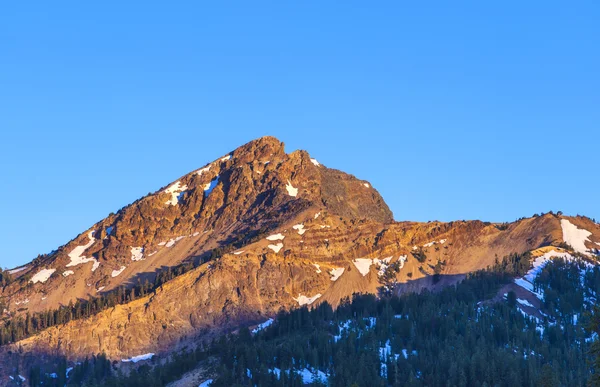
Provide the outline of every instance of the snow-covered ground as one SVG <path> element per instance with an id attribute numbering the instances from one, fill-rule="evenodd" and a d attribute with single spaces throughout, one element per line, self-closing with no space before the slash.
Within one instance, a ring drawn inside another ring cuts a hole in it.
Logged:
<path id="1" fill-rule="evenodd" d="M 320 265 L 318 264 L 314 264 L 313 262 L 313 266 L 317 267 L 316 268 L 316 273 L 319 274 L 322 272 L 320 268 Z"/>
<path id="2" fill-rule="evenodd" d="M 143 253 L 144 249 L 141 247 L 132 247 L 131 250 L 131 260 L 134 261 L 139 261 L 144 259 L 143 257 Z"/>
<path id="3" fill-rule="evenodd" d="M 335 281 L 344 273 L 345 269 L 346 268 L 332 268 L 329 273 L 331 276 L 331 281 Z"/>
<path id="4" fill-rule="evenodd" d="M 268 248 L 272 250 L 276 253 L 278 253 L 283 247 L 283 243 L 279 243 L 275 245 L 271 244 L 267 246 Z"/>
<path id="5" fill-rule="evenodd" d="M 239 255 L 245 252 L 243 251 L 245 250 L 239 250 L 241 251 L 237 251 L 232 254 L 236 255 Z"/>
<path id="6" fill-rule="evenodd" d="M 371 266 L 373 262 L 372 259 L 368 258 L 358 258 L 352 261 L 355 266 L 362 275 L 362 276 L 366 276 L 369 272 Z"/>
<path id="7" fill-rule="evenodd" d="M 210 182 L 204 185 L 204 191 L 207 196 L 210 194 L 217 185 L 219 180 L 219 176 L 217 176 Z"/>
<path id="8" fill-rule="evenodd" d="M 517 302 L 522 305 L 534 308 L 534 305 L 529 302 L 530 301 L 524 300 L 526 299 L 517 298 Z"/>
<path id="9" fill-rule="evenodd" d="M 268 319 L 268 320 L 260 324 L 254 329 L 251 332 L 255 334 L 262 330 L 270 326 L 275 321 L 271 318 Z"/>
<path id="10" fill-rule="evenodd" d="M 320 163 L 315 159 L 313 158 L 310 159 L 311 163 L 312 163 L 316 166 L 318 167 L 319 165 L 320 167 Z"/>
<path id="11" fill-rule="evenodd" d="M 56 270 L 57 269 L 43 269 L 36 273 L 30 280 L 30 282 L 34 283 L 34 284 L 39 282 L 44 283 L 47 281 Z"/>
<path id="12" fill-rule="evenodd" d="M 171 205 L 177 205 L 182 194 L 183 193 L 188 189 L 187 185 L 182 185 L 180 181 L 177 181 L 166 189 L 165 188 L 164 192 L 171 195 L 171 198 L 165 202 L 166 204 Z"/>
<path id="13" fill-rule="evenodd" d="M 286 237 L 280 233 L 276 234 L 274 234 L 267 237 L 265 238 L 270 241 L 282 240 Z"/>
<path id="14" fill-rule="evenodd" d="M 291 227 L 296 230 L 298 230 L 297 231 L 299 235 L 303 235 L 306 231 L 306 229 L 304 229 L 304 225 L 302 224 L 298 224 Z"/>
<path id="15" fill-rule="evenodd" d="M 311 304 L 319 298 L 321 297 L 321 294 L 319 293 L 310 298 L 300 294 L 298 298 L 292 298 L 296 301 L 297 301 L 300 306 L 306 305 L 310 305 Z"/>
<path id="16" fill-rule="evenodd" d="M 65 271 L 61 274 L 65 277 L 70 276 L 68 275 L 73 275 L 74 273 L 74 271 L 70 270 L 66 270 L 68 271 Z"/>
<path id="17" fill-rule="evenodd" d="M 540 299 L 543 299 L 543 294 L 539 292 L 534 291 L 533 283 L 538 274 L 539 274 L 552 258 L 563 258 L 566 260 L 572 260 L 573 258 L 569 253 L 563 252 L 559 252 L 552 250 L 537 258 L 532 263 L 533 267 L 528 271 L 524 277 L 515 279 L 514 281 L 517 285 L 522 287 L 532 293 Z"/>
<path id="18" fill-rule="evenodd" d="M 196 170 L 197 175 L 201 176 L 204 173 L 209 171 L 211 166 L 209 165 L 206 167 L 202 168 L 197 171 Z"/>
<path id="19" fill-rule="evenodd" d="M 92 257 L 86 257 L 82 255 L 87 249 L 93 245 L 96 240 L 94 237 L 94 229 L 88 233 L 89 242 L 85 245 L 75 247 L 68 255 L 71 261 L 65 267 L 72 267 L 89 262 L 93 262 L 92 271 L 95 271 L 99 265 L 99 261 Z"/>
<path id="20" fill-rule="evenodd" d="M 121 266 L 119 270 L 113 270 L 111 274 L 111 278 L 112 276 L 113 278 L 119 276 L 126 268 L 125 266 Z"/>
<path id="21" fill-rule="evenodd" d="M 186 237 L 184 236 L 178 236 L 178 237 L 170 239 L 167 243 L 163 242 L 159 243 L 159 245 L 165 245 L 165 247 L 169 248 L 173 246 L 177 242 Z"/>
<path id="22" fill-rule="evenodd" d="M 149 353 L 141 355 L 140 355 L 127 359 L 123 359 L 120 361 L 124 362 L 128 362 L 137 363 L 137 362 L 151 359 L 155 354 L 153 353 Z"/>
<path id="23" fill-rule="evenodd" d="M 376 258 L 372 261 L 376 266 L 379 270 L 378 271 L 378 276 L 380 277 L 384 275 L 393 257 L 391 256 L 380 260 Z"/>
<path id="24" fill-rule="evenodd" d="M 12 275 L 22 271 L 28 268 L 29 266 L 27 265 L 25 266 L 24 266 L 7 271 Z"/>
<path id="25" fill-rule="evenodd" d="M 585 245 L 585 241 L 590 242 L 589 237 L 592 233 L 584 229 L 579 229 L 568 220 L 566 219 L 561 219 L 561 226 L 563 234 L 563 238 L 565 242 L 569 244 L 576 252 L 590 256 L 591 255 Z"/>
<path id="26" fill-rule="evenodd" d="M 289 195 L 293 197 L 296 197 L 298 193 L 298 189 L 292 186 L 291 182 L 288 180 L 286 187 L 286 189 Z"/>
<path id="27" fill-rule="evenodd" d="M 214 379 L 209 379 L 201 383 L 198 387 L 208 387 L 212 384 L 213 380 Z"/>

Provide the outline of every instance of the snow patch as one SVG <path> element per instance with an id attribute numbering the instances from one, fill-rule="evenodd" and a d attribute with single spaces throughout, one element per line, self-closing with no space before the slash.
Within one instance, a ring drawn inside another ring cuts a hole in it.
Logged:
<path id="1" fill-rule="evenodd" d="M 378 271 L 378 276 L 380 277 L 384 275 L 393 257 L 391 256 L 380 260 L 376 258 L 372 260 L 373 264 L 375 264 L 379 270 Z"/>
<path id="2" fill-rule="evenodd" d="M 65 277 L 70 276 L 68 275 L 73 275 L 74 273 L 74 271 L 70 270 L 66 270 L 68 271 L 65 271 L 61 274 Z"/>
<path id="3" fill-rule="evenodd" d="M 209 379 L 201 383 L 198 387 L 208 387 L 212 384 L 213 380 L 214 379 Z"/>
<path id="4" fill-rule="evenodd" d="M 177 205 L 181 196 L 184 192 L 188 188 L 187 185 L 182 185 L 180 181 L 177 181 L 177 182 L 173 184 L 166 189 L 165 188 L 164 193 L 170 194 L 171 198 L 165 202 L 166 204 L 171 205 Z"/>
<path id="5" fill-rule="evenodd" d="M 231 154 L 228 155 L 220 159 L 221 162 L 224 162 L 230 160 L 232 156 L 231 155 Z"/>
<path id="6" fill-rule="evenodd" d="M 283 243 L 279 243 L 275 245 L 269 244 L 267 247 L 272 250 L 276 253 L 278 253 L 283 247 Z"/>
<path id="7" fill-rule="evenodd" d="M 31 278 L 29 282 L 36 283 L 38 282 L 45 283 L 56 270 L 57 269 L 42 269 Z"/>
<path id="8" fill-rule="evenodd" d="M 217 185 L 219 180 L 219 175 L 209 182 L 210 183 L 205 184 L 203 188 L 206 195 L 208 196 L 216 186 Z"/>
<path id="9" fill-rule="evenodd" d="M 112 276 L 113 278 L 119 276 L 126 268 L 126 266 L 121 266 L 119 270 L 113 270 L 111 274 L 111 278 Z"/>
<path id="10" fill-rule="evenodd" d="M 11 275 L 22 271 L 27 269 L 30 267 L 27 265 L 25 266 L 13 269 L 8 271 Z"/>
<path id="11" fill-rule="evenodd" d="M 270 326 L 275 321 L 271 318 L 268 319 L 268 320 L 260 324 L 254 329 L 252 331 L 253 334 L 255 334 L 264 329 Z"/>
<path id="12" fill-rule="evenodd" d="M 144 259 L 143 256 L 143 251 L 144 251 L 143 247 L 132 247 L 131 250 L 131 260 L 134 261 L 139 261 Z"/>
<path id="13" fill-rule="evenodd" d="M 358 258 L 352 261 L 355 266 L 362 275 L 362 276 L 366 276 L 369 273 L 370 267 L 373 263 L 372 259 L 366 258 Z"/>
<path id="14" fill-rule="evenodd" d="M 317 219 L 321 214 L 321 212 L 319 212 L 314 215 L 314 219 Z"/>
<path id="15" fill-rule="evenodd" d="M 178 236 L 178 237 L 170 239 L 167 243 L 166 241 L 165 247 L 169 248 L 173 246 L 174 244 L 184 238 L 186 237 L 184 236 Z"/>
<path id="16" fill-rule="evenodd" d="M 289 195 L 293 197 L 296 197 L 298 193 L 298 189 L 292 186 L 290 181 L 288 179 L 288 182 L 286 186 L 286 189 Z"/>
<path id="17" fill-rule="evenodd" d="M 266 238 L 267 240 L 272 241 L 278 240 L 282 240 L 286 237 L 280 233 L 277 234 L 274 234 L 267 237 Z"/>
<path id="18" fill-rule="evenodd" d="M 313 266 L 315 266 L 317 268 L 316 273 L 318 274 L 322 272 L 320 268 L 320 265 L 318 264 L 313 264 Z"/>
<path id="19" fill-rule="evenodd" d="M 319 293 L 310 298 L 300 294 L 298 298 L 292 298 L 296 301 L 297 301 L 300 306 L 306 305 L 310 305 L 311 304 L 319 298 L 321 297 L 321 294 Z"/>
<path id="20" fill-rule="evenodd" d="M 327 375 L 323 372 L 319 370 L 310 370 L 309 368 L 305 368 L 305 369 L 293 371 L 301 376 L 303 380 L 303 384 L 309 384 L 319 382 L 325 383 L 327 380 Z"/>
<path id="21" fill-rule="evenodd" d="M 515 279 L 514 281 L 517 285 L 522 287 L 532 293 L 537 297 L 542 300 L 543 298 L 543 294 L 535 291 L 534 290 L 533 282 L 536 277 L 550 261 L 553 258 L 563 258 L 566 260 L 571 260 L 574 258 L 568 253 L 564 252 L 556 252 L 554 249 L 537 258 L 532 263 L 533 267 L 526 273 L 524 277 Z"/>
<path id="22" fill-rule="evenodd" d="M 571 246 L 576 252 L 590 256 L 591 255 L 585 245 L 585 241 L 590 242 L 589 237 L 592 233 L 584 229 L 579 229 L 568 220 L 566 219 L 561 219 L 561 224 L 563 235 L 563 240 Z"/>
<path id="23" fill-rule="evenodd" d="M 320 164 L 316 159 L 312 158 L 310 160 L 315 166 L 319 167 L 320 165 Z"/>
<path id="24" fill-rule="evenodd" d="M 517 302 L 522 305 L 530 307 L 535 308 L 533 304 L 532 304 L 528 301 L 524 299 L 518 298 L 517 297 Z"/>
<path id="25" fill-rule="evenodd" d="M 291 227 L 296 230 L 298 230 L 297 231 L 299 235 L 303 235 L 306 231 L 306 229 L 304 229 L 304 225 L 302 224 L 298 224 Z"/>
<path id="26" fill-rule="evenodd" d="M 346 268 L 332 268 L 329 273 L 331 276 L 331 281 L 335 281 L 344 273 L 345 269 Z"/>
<path id="27" fill-rule="evenodd" d="M 366 188 L 370 188 L 370 185 L 367 183 L 363 183 L 363 184 Z"/>
<path id="28" fill-rule="evenodd" d="M 206 167 L 202 168 L 197 171 L 196 170 L 197 175 L 201 176 L 204 173 L 209 171 L 210 169 L 210 165 L 209 165 Z"/>
<path id="29" fill-rule="evenodd" d="M 154 353 L 148 353 L 146 354 L 135 356 L 129 359 L 122 359 L 121 361 L 125 363 L 126 362 L 128 362 L 137 363 L 137 362 L 151 359 L 154 355 Z"/>
<path id="30" fill-rule="evenodd" d="M 245 252 L 243 251 L 245 250 L 240 250 L 242 251 L 237 251 L 232 254 L 236 255 L 239 255 Z"/>
<path id="31" fill-rule="evenodd" d="M 92 267 L 92 271 L 95 271 L 99 265 L 99 261 L 92 257 L 89 258 L 82 255 L 87 249 L 93 245 L 96 240 L 93 235 L 94 235 L 94 229 L 88 233 L 89 242 L 85 245 L 75 247 L 68 255 L 71 261 L 65 267 L 73 267 L 83 263 L 94 262 Z"/>

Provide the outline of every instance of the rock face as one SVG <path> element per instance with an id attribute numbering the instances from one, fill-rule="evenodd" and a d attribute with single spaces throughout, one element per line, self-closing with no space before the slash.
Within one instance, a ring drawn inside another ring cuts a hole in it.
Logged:
<path id="1" fill-rule="evenodd" d="M 347 174 L 321 166 L 304 151 L 285 154 L 283 143 L 272 137 L 264 137 L 243 146 L 198 170 L 192 172 L 100 221 L 55 252 L 29 265 L 23 270 L 15 273 L 21 280 L 3 290 L 1 295 L 7 298 L 10 312 L 19 309 L 35 312 L 57 307 L 79 299 L 85 299 L 116 288 L 152 278 L 157 269 L 175 266 L 185 261 L 197 261 L 207 256 L 213 249 L 240 246 L 307 211 L 313 213 L 324 209 L 333 215 L 384 222 L 392 222 L 392 213 L 376 190 L 364 186 L 362 182 Z M 46 275 L 29 287 L 30 280 L 43 270 Z"/>
<path id="2" fill-rule="evenodd" d="M 378 193 L 370 184 L 342 172 L 326 168 L 303 151 L 285 154 L 282 142 L 266 137 L 249 143 L 210 164 L 179 179 L 102 220 L 54 253 L 28 265 L 26 269 L 15 273 L 21 280 L 4 289 L 2 295 L 9 303 L 9 314 L 43 310 L 136 283 L 138 279 L 152 278 L 156 271 L 190 261 L 203 263 L 196 268 L 168 282 L 154 292 L 138 300 L 106 310 L 91 317 L 48 329 L 11 347 L 37 354 L 64 354 L 74 360 L 103 351 L 114 360 L 151 352 L 168 352 L 189 341 L 250 324 L 263 322 L 280 310 L 328 302 L 334 305 L 356 292 L 377 292 L 396 281 L 395 291 L 415 290 L 452 283 L 470 272 L 491 265 L 497 257 L 562 243 L 564 221 L 591 232 L 583 245 L 591 251 L 600 241 L 600 226 L 587 218 L 568 218 L 550 214 L 501 225 L 478 221 L 438 222 L 394 222 L 391 212 Z M 57 270 L 35 284 L 29 280 L 41 270 Z M 442 281 L 433 284 L 434 266 L 442 261 Z"/>

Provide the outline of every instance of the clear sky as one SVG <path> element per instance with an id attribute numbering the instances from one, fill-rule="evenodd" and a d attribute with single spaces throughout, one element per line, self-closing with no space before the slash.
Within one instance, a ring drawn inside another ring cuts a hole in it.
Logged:
<path id="1" fill-rule="evenodd" d="M 555 2 L 550 1 L 464 2 L 340 2 L 306 1 L 184 2 L 117 1 L 85 2 L 40 1 L 3 3 L 0 13 L 0 267 L 12 267 L 55 249 L 115 210 L 257 137 L 271 134 L 286 142 L 287 150 L 306 149 L 324 165 L 337 168 L 372 182 L 390 206 L 397 220 L 438 220 L 475 219 L 506 221 L 551 210 L 600 218 L 600 5 L 599 1 Z"/>

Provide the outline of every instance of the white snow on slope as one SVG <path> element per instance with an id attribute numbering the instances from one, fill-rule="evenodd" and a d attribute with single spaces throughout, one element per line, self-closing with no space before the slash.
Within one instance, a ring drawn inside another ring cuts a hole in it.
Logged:
<path id="1" fill-rule="evenodd" d="M 532 264 L 533 268 L 529 270 L 523 278 L 518 278 L 514 280 L 515 284 L 522 287 L 532 293 L 540 299 L 543 299 L 543 294 L 534 291 L 533 283 L 535 278 L 539 274 L 552 258 L 557 258 L 555 257 L 563 258 L 566 260 L 570 260 L 574 258 L 568 253 L 564 252 L 557 252 L 553 250 L 539 257 L 534 260 Z"/>
<path id="2" fill-rule="evenodd" d="M 319 165 L 320 167 L 320 164 L 316 159 L 312 158 L 310 160 L 314 165 L 318 167 Z"/>
<path id="3" fill-rule="evenodd" d="M 304 225 L 302 224 L 298 224 L 291 227 L 296 230 L 298 230 L 297 231 L 299 235 L 303 235 L 306 231 L 306 229 L 304 229 Z"/>
<path id="4" fill-rule="evenodd" d="M 231 154 L 228 155 L 220 159 L 221 162 L 227 161 L 231 159 L 232 155 L 231 157 Z"/>
<path id="5" fill-rule="evenodd" d="M 286 189 L 289 195 L 293 197 L 296 197 L 298 193 L 298 189 L 292 186 L 290 181 L 288 179 L 288 182 L 286 186 Z"/>
<path id="6" fill-rule="evenodd" d="M 209 171 L 210 169 L 210 165 L 209 165 L 206 167 L 202 168 L 197 171 L 196 170 L 197 175 L 202 175 L 204 173 Z"/>
<path id="7" fill-rule="evenodd" d="M 129 359 L 122 359 L 122 362 L 128 362 L 137 363 L 137 362 L 151 359 L 154 355 L 154 353 L 148 353 L 146 354 L 135 356 Z"/>
<path id="8" fill-rule="evenodd" d="M 27 265 L 25 266 L 13 269 L 8 271 L 11 275 L 22 271 L 28 268 L 29 266 Z"/>
<path id="9" fill-rule="evenodd" d="M 267 240 L 272 241 L 278 240 L 282 240 L 286 237 L 280 233 L 277 234 L 274 234 L 267 237 L 266 238 Z"/>
<path id="10" fill-rule="evenodd" d="M 208 387 L 212 384 L 213 380 L 214 379 L 209 379 L 201 383 L 198 387 Z"/>
<path id="11" fill-rule="evenodd" d="M 367 183 L 363 183 L 363 184 L 366 188 L 370 188 L 370 185 Z"/>
<path id="12" fill-rule="evenodd" d="M 588 251 L 587 247 L 585 245 L 585 241 L 590 242 L 589 237 L 592 233 L 584 229 L 579 229 L 568 220 L 566 219 L 561 219 L 561 225 L 563 234 L 563 238 L 565 242 L 569 244 L 577 252 L 587 255 L 591 255 Z"/>
<path id="13" fill-rule="evenodd" d="M 165 202 L 166 204 L 171 205 L 177 205 L 182 193 L 188 188 L 187 185 L 181 185 L 181 181 L 177 181 L 177 182 L 173 184 L 163 191 L 166 193 L 170 194 L 171 198 Z"/>
<path id="14" fill-rule="evenodd" d="M 305 369 L 293 371 L 301 376 L 303 380 L 303 384 L 310 384 L 319 381 L 325 383 L 327 382 L 327 375 L 323 372 L 319 370 L 311 370 L 305 367 Z"/>
<path id="15" fill-rule="evenodd" d="M 321 212 L 319 212 L 314 215 L 314 219 L 317 219 L 321 214 Z"/>
<path id="16" fill-rule="evenodd" d="M 119 270 L 113 270 L 111 274 L 111 277 L 116 277 L 122 273 L 126 268 L 125 266 L 121 266 Z"/>
<path id="17" fill-rule="evenodd" d="M 407 259 L 407 255 L 401 255 L 403 256 L 399 256 L 398 260 L 399 264 L 399 268 L 401 269 L 403 268 L 405 263 Z"/>
<path id="18" fill-rule="evenodd" d="M 245 250 L 240 250 L 242 251 L 237 251 L 232 254 L 236 255 L 239 255 L 245 252 L 243 251 Z"/>
<path id="19" fill-rule="evenodd" d="M 296 301 L 297 301 L 300 306 L 306 305 L 310 305 L 311 304 L 319 298 L 321 297 L 321 294 L 319 293 L 310 298 L 300 294 L 298 298 L 292 298 Z"/>
<path id="20" fill-rule="evenodd" d="M 65 277 L 70 276 L 68 275 L 73 275 L 74 273 L 74 271 L 70 270 L 66 270 L 68 271 L 65 271 L 61 274 Z"/>
<path id="21" fill-rule="evenodd" d="M 270 326 L 274 321 L 272 318 L 269 318 L 268 320 L 260 324 L 254 329 L 251 332 L 255 334 L 262 330 Z"/>
<path id="22" fill-rule="evenodd" d="M 529 302 L 530 301 L 524 300 L 526 299 L 517 298 L 517 302 L 522 305 L 534 308 L 534 305 Z"/>
<path id="23" fill-rule="evenodd" d="M 371 259 L 367 258 L 358 258 L 352 261 L 358 270 L 362 275 L 362 276 L 366 276 L 369 272 L 371 266 L 373 262 Z"/>
<path id="24" fill-rule="evenodd" d="M 131 260 L 134 261 L 139 261 L 144 259 L 143 257 L 143 253 L 144 249 L 141 247 L 132 247 L 131 250 Z"/>
<path id="25" fill-rule="evenodd" d="M 99 262 L 95 258 L 91 257 L 89 258 L 82 255 L 87 249 L 93 245 L 96 240 L 93 235 L 94 235 L 94 229 L 88 233 L 89 242 L 85 245 L 75 247 L 68 255 L 71 261 L 65 267 L 72 267 L 81 264 L 90 262 L 94 262 L 92 267 L 92 271 L 95 271 L 99 267 Z"/>
<path id="26" fill-rule="evenodd" d="M 210 183 L 205 184 L 203 188 L 206 195 L 208 196 L 216 186 L 217 185 L 219 180 L 219 175 L 209 182 Z"/>
<path id="27" fill-rule="evenodd" d="M 345 269 L 346 268 L 332 268 L 329 273 L 333 277 L 329 278 L 332 280 L 330 281 L 335 281 L 344 273 Z"/>
<path id="28" fill-rule="evenodd" d="M 166 244 L 163 242 L 159 243 L 159 245 L 161 245 L 163 244 L 168 248 L 172 247 L 175 243 L 184 238 L 186 237 L 184 236 L 178 236 L 178 237 L 170 239 Z"/>
<path id="29" fill-rule="evenodd" d="M 30 280 L 30 282 L 34 283 L 34 284 L 38 282 L 45 283 L 56 270 L 57 269 L 43 269 L 36 273 Z"/>
<path id="30" fill-rule="evenodd" d="M 283 247 L 283 243 L 279 243 L 275 245 L 269 244 L 267 247 L 272 250 L 276 253 L 278 253 Z"/>
<path id="31" fill-rule="evenodd" d="M 378 271 L 378 276 L 380 277 L 384 275 L 393 257 L 391 256 L 380 260 L 376 258 L 372 260 L 372 263 L 376 265 L 379 270 Z"/>
<path id="32" fill-rule="evenodd" d="M 315 266 L 317 268 L 316 273 L 318 274 L 322 272 L 320 268 L 320 265 L 318 264 L 314 264 L 313 262 L 313 266 Z"/>

